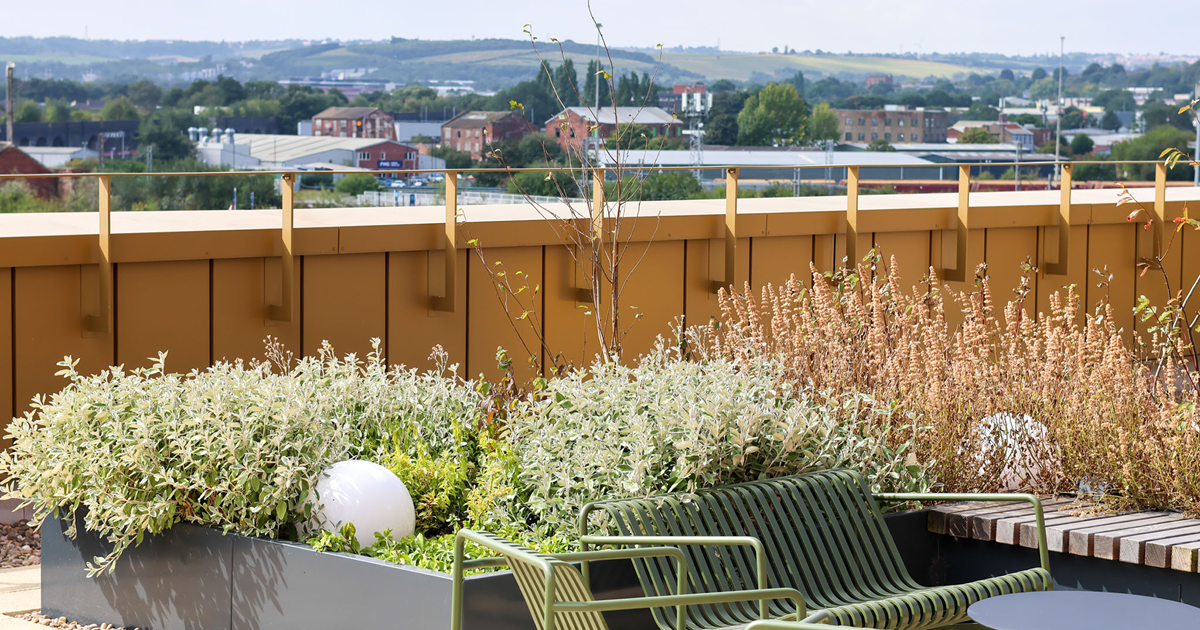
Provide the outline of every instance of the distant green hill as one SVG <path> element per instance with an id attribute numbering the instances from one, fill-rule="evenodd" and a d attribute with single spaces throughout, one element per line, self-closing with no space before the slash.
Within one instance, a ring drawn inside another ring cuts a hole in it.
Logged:
<path id="1" fill-rule="evenodd" d="M 20 75 L 78 79 L 121 80 L 148 78 L 163 82 L 181 82 L 217 67 L 226 75 L 245 80 L 315 77 L 334 71 L 352 71 L 350 75 L 402 83 L 437 80 L 474 80 L 481 89 L 496 89 L 533 78 L 540 56 L 556 66 L 565 55 L 581 65 L 594 58 L 597 49 L 591 44 L 572 42 L 539 42 L 536 53 L 529 41 L 509 39 L 448 40 L 439 41 L 395 38 L 389 41 L 315 43 L 296 40 L 239 42 L 117 41 L 21 37 L 0 39 L 0 61 L 11 60 L 21 64 Z M 921 58 L 895 56 L 725 53 L 710 49 L 672 50 L 659 55 L 658 51 L 611 49 L 617 72 L 658 73 L 657 82 L 713 81 L 721 78 L 758 81 L 787 78 L 799 70 L 810 76 L 823 75 L 860 80 L 866 74 L 888 73 L 900 78 L 951 78 L 972 72 L 993 73 L 1004 67 L 1020 70 L 1033 68 L 1035 60 L 983 53 Z"/>

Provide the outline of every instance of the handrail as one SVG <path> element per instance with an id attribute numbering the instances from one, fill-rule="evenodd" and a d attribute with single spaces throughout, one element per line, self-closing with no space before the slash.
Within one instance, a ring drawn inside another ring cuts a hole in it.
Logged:
<path id="1" fill-rule="evenodd" d="M 902 165 L 876 164 L 799 164 L 753 165 L 717 164 L 698 166 L 692 165 L 636 165 L 620 166 L 620 170 L 639 171 L 670 171 L 725 170 L 733 168 L 744 170 L 774 170 L 864 168 L 892 168 L 900 166 L 919 168 L 931 168 L 957 166 L 986 167 L 1015 166 L 1053 166 L 1066 164 L 1079 165 L 1085 164 L 1108 165 L 1141 165 L 1160 164 L 1161 160 L 1139 160 L 1105 161 L 1099 160 L 1059 162 L 1051 161 L 990 161 L 989 162 L 908 164 Z M 10 173 L 0 174 L 0 179 L 42 179 L 98 177 L 102 175 L 116 178 L 129 177 L 192 177 L 240 175 L 271 175 L 276 176 L 299 173 L 293 170 L 238 170 L 230 171 L 172 172 L 140 172 L 74 173 L 66 172 L 15 174 Z M 579 173 L 577 166 L 560 166 L 505 168 L 485 167 L 452 169 L 459 173 L 485 173 L 560 172 Z M 368 171 L 375 175 L 396 174 L 446 174 L 450 169 L 383 169 Z M 318 171 L 302 171 L 298 174 L 316 173 Z M 612 166 L 604 166 L 605 170 L 617 170 Z"/>

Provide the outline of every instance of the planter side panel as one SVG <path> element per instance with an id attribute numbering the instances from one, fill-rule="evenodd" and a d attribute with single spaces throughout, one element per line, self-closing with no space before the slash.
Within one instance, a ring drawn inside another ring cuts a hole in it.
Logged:
<path id="1" fill-rule="evenodd" d="M 84 530 L 79 516 L 80 527 L 74 541 L 64 534 L 67 522 L 49 517 L 41 527 L 42 549 L 42 613 L 54 618 L 62 616 L 87 624 L 109 623 L 148 630 L 228 630 L 230 621 L 231 563 L 234 537 L 222 535 L 219 531 L 179 523 L 161 535 L 148 538 L 139 546 L 128 549 L 116 563 L 114 571 L 92 578 L 87 577 L 84 565 L 94 557 L 106 555 L 112 548 L 96 535 Z"/>
<path id="2" fill-rule="evenodd" d="M 316 552 L 309 547 L 294 543 L 237 537 L 233 551 L 234 562 L 232 628 L 236 630 L 293 630 L 297 628 L 393 628 L 399 630 L 432 630 L 449 627 L 451 583 L 448 575 L 389 564 L 368 558 Z"/>

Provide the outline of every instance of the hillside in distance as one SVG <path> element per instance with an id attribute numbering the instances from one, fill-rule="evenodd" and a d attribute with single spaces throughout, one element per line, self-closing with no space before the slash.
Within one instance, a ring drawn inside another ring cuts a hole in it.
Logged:
<path id="1" fill-rule="evenodd" d="M 145 78 L 165 84 L 179 84 L 218 73 L 245 81 L 330 76 L 381 80 L 402 83 L 472 79 L 480 89 L 495 90 L 532 78 L 541 59 L 556 65 L 571 57 L 581 71 L 596 54 L 595 44 L 571 42 L 536 42 L 513 39 L 430 40 L 395 38 L 384 41 L 324 42 L 293 40 L 237 42 L 186 41 L 121 41 L 68 38 L 0 38 L 0 59 L 18 63 L 18 77 L 59 78 L 90 81 L 130 81 Z M 760 82 L 789 78 L 799 70 L 811 79 L 826 76 L 857 80 L 869 74 L 888 73 L 901 80 L 960 78 L 972 72 L 994 73 L 1005 67 L 1023 73 L 1051 60 L 980 53 L 953 55 L 863 55 L 816 53 L 742 53 L 703 48 L 657 50 L 650 49 L 615 48 L 609 51 L 618 74 L 633 72 L 655 74 L 659 84 L 725 79 Z M 1086 66 L 1087 54 L 1068 55 L 1068 70 Z"/>

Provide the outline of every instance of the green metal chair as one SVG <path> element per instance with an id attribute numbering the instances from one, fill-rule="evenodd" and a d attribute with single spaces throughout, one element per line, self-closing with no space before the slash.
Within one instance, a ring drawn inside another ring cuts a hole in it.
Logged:
<path id="1" fill-rule="evenodd" d="M 602 612 L 611 611 L 662 607 L 670 611 L 675 630 L 684 630 L 688 625 L 688 607 L 700 604 L 721 607 L 734 602 L 788 600 L 793 610 L 805 610 L 804 600 L 796 589 L 785 588 L 744 590 L 732 592 L 687 594 L 688 570 L 683 552 L 673 547 L 614 549 L 551 555 L 541 554 L 487 532 L 464 529 L 457 534 L 453 572 L 451 630 L 461 630 L 464 571 L 475 568 L 509 566 L 512 571 L 538 630 L 608 630 Z M 644 559 L 660 558 L 675 563 L 675 592 L 669 595 L 601 600 L 595 599 L 588 584 L 572 562 L 617 559 Z M 469 541 L 499 553 L 497 557 L 464 561 L 464 544 Z"/>
<path id="2" fill-rule="evenodd" d="M 585 506 L 579 522 L 583 550 L 590 546 L 677 545 L 685 552 L 689 590 L 696 593 L 736 592 L 743 589 L 794 588 L 801 592 L 809 609 L 793 607 L 788 601 L 763 601 L 758 609 L 743 602 L 717 607 L 695 605 L 687 619 L 689 628 L 701 630 L 796 615 L 800 622 L 836 624 L 859 628 L 920 630 L 951 625 L 967 620 L 967 606 L 989 596 L 1052 589 L 1041 504 L 1035 496 L 1019 494 L 872 494 L 864 479 L 853 471 L 831 470 L 701 490 L 691 495 L 601 501 Z M 1027 501 L 1035 507 L 1041 567 L 961 585 L 924 587 L 909 575 L 876 501 Z M 661 595 L 661 586 L 679 578 L 675 568 L 660 558 L 634 558 L 638 577 L 647 596 Z M 617 536 L 588 535 L 593 513 L 604 513 Z M 759 630 L 805 628 L 804 624 L 772 621 L 758 624 Z M 655 608 L 655 621 L 664 629 L 676 627 L 676 619 Z"/>

